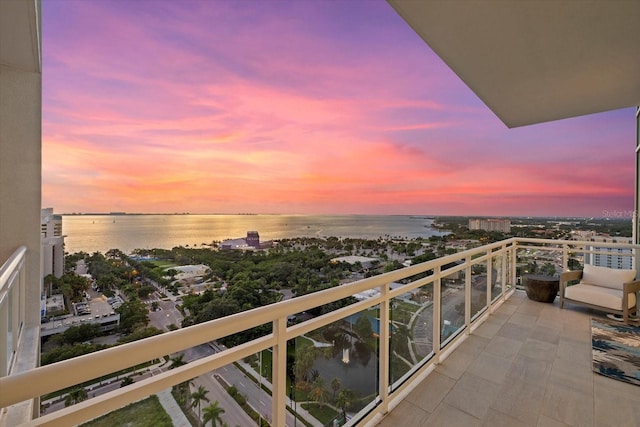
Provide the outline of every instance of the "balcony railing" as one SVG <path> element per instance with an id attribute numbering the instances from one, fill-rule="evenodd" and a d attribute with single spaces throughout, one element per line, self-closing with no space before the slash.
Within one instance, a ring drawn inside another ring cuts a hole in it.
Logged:
<path id="1" fill-rule="evenodd" d="M 0 269 L 0 322 L 3 326 L 0 330 L 0 346 L 5 351 L 0 351 L 0 378 L 10 374 L 15 363 L 18 347 L 25 322 L 25 292 L 26 280 L 25 261 L 27 248 L 23 246 L 16 250 Z"/>
<path id="2" fill-rule="evenodd" d="M 270 332 L 258 338 L 216 353 L 29 421 L 24 425 L 75 425 L 122 407 L 168 388 L 244 360 L 269 349 L 271 353 L 271 426 L 291 425 L 291 412 L 297 409 L 298 393 L 314 394 L 317 400 L 323 401 L 321 389 L 313 391 L 313 377 L 299 360 L 292 362 L 289 349 L 311 344 L 316 356 L 308 367 L 320 371 L 327 381 L 334 375 L 343 386 L 353 392 L 347 402 L 334 405 L 350 412 L 347 425 L 363 425 L 373 422 L 392 408 L 512 294 L 518 281 L 517 273 L 524 274 L 527 264 L 521 261 L 538 258 L 565 271 L 574 257 L 578 259 L 586 253 L 612 255 L 604 248 L 625 249 L 618 256 L 634 258 L 638 246 L 625 244 L 512 238 L 348 284 L 211 321 L 83 356 L 0 378 L 0 390 L 11 390 L 0 394 L 0 407 L 5 407 L 92 380 L 131 367 L 266 324 L 271 326 Z M 288 317 L 355 295 L 360 296 L 357 302 L 299 324 L 288 325 Z M 307 390 L 300 392 L 294 388 L 291 376 L 306 382 Z M 324 351 L 326 361 L 316 355 Z M 370 328 L 362 321 L 362 317 L 369 321 Z M 258 370 L 264 372 L 261 362 Z"/>

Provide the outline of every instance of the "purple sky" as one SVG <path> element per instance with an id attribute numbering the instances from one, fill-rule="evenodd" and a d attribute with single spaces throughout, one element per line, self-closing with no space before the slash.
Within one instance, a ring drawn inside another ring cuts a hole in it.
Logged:
<path id="1" fill-rule="evenodd" d="M 102 211 L 224 213 L 323 213 L 564 216 L 630 215 L 633 203 L 635 121 L 634 108 L 508 130 L 384 1 L 84 1 L 43 1 L 43 204 L 62 212 L 97 212 Z"/>

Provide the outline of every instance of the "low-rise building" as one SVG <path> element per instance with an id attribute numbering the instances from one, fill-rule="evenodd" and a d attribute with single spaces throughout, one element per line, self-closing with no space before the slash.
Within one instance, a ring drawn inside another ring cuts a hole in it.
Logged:
<path id="1" fill-rule="evenodd" d="M 471 230 L 475 230 L 496 231 L 506 233 L 510 233 L 511 229 L 511 223 L 510 219 L 503 219 L 481 218 L 474 218 L 469 220 L 468 228 Z"/>

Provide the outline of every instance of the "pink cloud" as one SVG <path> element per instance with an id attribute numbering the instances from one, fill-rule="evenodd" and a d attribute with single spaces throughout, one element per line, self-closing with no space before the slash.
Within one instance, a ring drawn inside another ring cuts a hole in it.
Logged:
<path id="1" fill-rule="evenodd" d="M 629 209 L 633 192 L 632 118 L 617 112 L 508 131 L 385 3 L 349 4 L 318 2 L 292 2 L 287 10 L 273 9 L 273 4 L 238 7 L 232 2 L 106 2 L 52 2 L 44 5 L 43 164 L 43 203 L 60 211 L 229 212 L 338 213 L 542 214 L 573 215 L 607 209 Z"/>

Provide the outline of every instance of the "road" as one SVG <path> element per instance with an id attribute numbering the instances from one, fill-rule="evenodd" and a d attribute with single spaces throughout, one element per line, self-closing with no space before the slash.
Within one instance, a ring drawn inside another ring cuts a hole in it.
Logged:
<path id="1" fill-rule="evenodd" d="M 432 352 L 433 332 L 433 311 L 431 306 L 420 312 L 415 320 L 413 328 L 413 335 L 416 354 L 419 358 L 425 357 Z M 464 322 L 464 316 L 461 316 L 456 309 L 456 305 L 464 302 L 464 289 L 447 289 L 443 295 L 441 311 L 441 318 L 450 322 L 453 327 L 460 327 Z M 473 296 L 476 297 L 480 292 L 474 289 Z"/>
<path id="2" fill-rule="evenodd" d="M 248 377 L 239 369 L 235 365 L 231 364 L 218 369 L 207 375 L 199 377 L 200 380 L 205 377 L 209 380 L 216 382 L 218 381 L 211 378 L 215 375 L 222 379 L 229 385 L 235 385 L 238 391 L 244 396 L 251 407 L 263 417 L 272 421 L 272 399 L 270 394 L 260 388 L 259 384 L 252 379 Z M 223 351 L 224 347 L 220 345 L 215 345 L 212 347 L 208 345 L 201 345 L 186 350 L 184 360 L 191 361 L 213 354 L 218 351 Z M 296 424 L 293 414 L 286 412 L 286 426 L 293 426 Z M 237 425 L 231 423 L 228 425 Z M 247 425 L 245 424 L 236 424 L 239 425 Z"/>
<path id="3" fill-rule="evenodd" d="M 272 419 L 272 402 L 271 395 L 260 389 L 259 385 L 233 365 L 228 365 L 207 375 L 199 377 L 196 381 L 203 381 L 202 385 L 212 392 L 216 390 L 223 390 L 218 381 L 213 379 L 211 375 L 217 375 L 230 385 L 235 385 L 239 392 L 246 397 L 247 401 L 252 408 L 262 416 L 270 420 Z M 179 327 L 182 321 L 182 316 L 175 306 L 174 301 L 158 301 L 161 311 L 150 312 L 149 316 L 151 325 L 168 331 L 168 325 L 172 323 Z M 184 360 L 188 362 L 196 360 L 224 350 L 224 346 L 218 345 L 212 346 L 204 344 L 184 350 Z M 225 415 L 230 418 L 240 418 L 247 415 L 225 391 L 225 406 L 222 399 L 215 398 L 225 410 Z M 291 426 L 296 425 L 292 413 L 286 412 L 286 425 Z M 246 422 L 227 421 L 229 425 L 247 425 Z"/>
<path id="4" fill-rule="evenodd" d="M 161 330 L 167 331 L 171 329 L 168 326 L 172 324 L 179 328 L 181 326 L 183 318 L 182 314 L 175 308 L 175 303 L 172 301 L 163 301 L 156 297 L 155 297 L 148 303 L 149 307 L 153 301 L 157 301 L 159 309 L 158 311 L 150 311 L 149 316 L 150 324 Z"/>
<path id="5" fill-rule="evenodd" d="M 221 408 L 226 411 L 221 418 L 230 426 L 247 426 L 256 424 L 225 390 L 220 383 L 220 379 L 227 384 L 235 385 L 239 392 L 244 395 L 249 405 L 263 417 L 270 421 L 272 420 L 272 400 L 271 395 L 261 389 L 259 385 L 241 371 L 235 365 L 231 364 L 194 379 L 192 391 L 201 385 L 210 392 L 206 395 L 211 402 L 218 401 Z M 149 312 L 150 325 L 166 331 L 171 324 L 180 327 L 183 319 L 182 315 L 175 307 L 175 301 L 163 301 L 155 294 L 146 302 L 150 307 L 153 301 L 157 301 L 159 310 Z M 203 344 L 184 350 L 184 362 L 190 362 L 211 355 L 218 351 L 224 351 L 224 346 Z M 89 398 L 109 392 L 119 388 L 122 377 L 112 383 L 100 385 L 94 388 L 88 388 L 88 394 Z M 136 382 L 161 372 L 169 367 L 169 364 L 134 377 Z M 64 396 L 61 401 L 51 403 L 42 413 L 46 414 L 64 408 Z M 286 411 L 286 425 L 292 427 L 297 424 L 293 415 Z M 206 407 L 208 402 L 203 402 L 201 407 Z"/>

